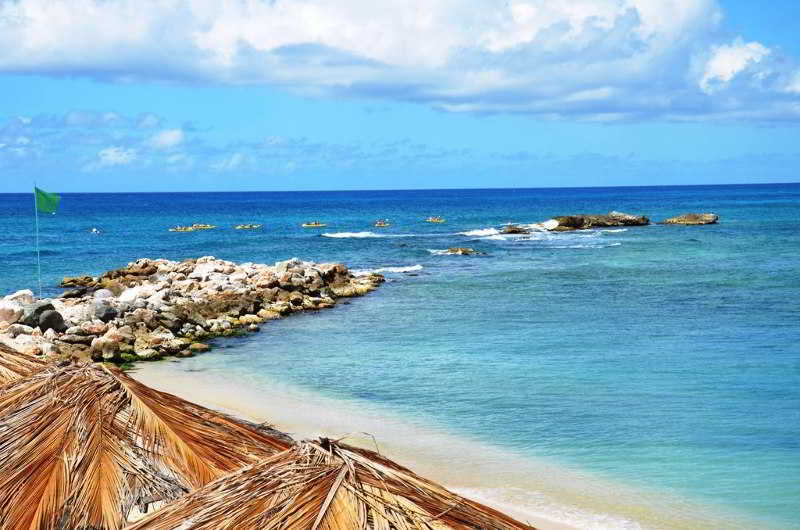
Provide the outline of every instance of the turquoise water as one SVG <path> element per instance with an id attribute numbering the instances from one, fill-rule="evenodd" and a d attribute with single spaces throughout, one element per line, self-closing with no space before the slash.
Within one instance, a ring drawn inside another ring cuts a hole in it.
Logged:
<path id="1" fill-rule="evenodd" d="M 341 261 L 356 269 L 397 268 L 386 273 L 390 281 L 375 293 L 331 311 L 299 316 L 269 325 L 262 334 L 224 343 L 226 347 L 180 363 L 187 370 L 218 370 L 253 381 L 277 379 L 332 397 L 373 403 L 403 416 L 422 418 L 453 433 L 540 458 L 549 458 L 635 486 L 677 493 L 692 501 L 741 512 L 787 529 L 800 522 L 800 233 L 796 227 L 800 206 L 800 185 L 581 189 L 215 194 L 64 195 L 58 215 L 41 217 L 43 274 L 45 294 L 55 294 L 60 276 L 102 272 L 142 256 L 178 259 L 208 255 L 239 261 L 271 262 L 294 256 L 317 261 Z M 700 227 L 659 226 L 500 238 L 494 229 L 506 222 L 534 223 L 558 214 L 606 212 L 613 209 L 660 218 L 688 211 L 713 211 L 721 215 L 720 225 Z M 35 256 L 32 252 L 32 196 L 0 195 L 0 291 L 35 287 Z M 194 222 L 217 223 L 217 231 L 169 234 L 168 226 Z M 444 256 L 435 251 L 463 245 L 485 251 L 487 256 Z M 262 232 L 232 231 L 232 224 L 263 222 Z M 317 218 L 330 224 L 323 230 L 301 229 L 300 223 Z M 448 222 L 440 226 L 421 222 L 428 215 L 442 215 Z M 372 219 L 390 218 L 389 229 L 370 228 Z"/>

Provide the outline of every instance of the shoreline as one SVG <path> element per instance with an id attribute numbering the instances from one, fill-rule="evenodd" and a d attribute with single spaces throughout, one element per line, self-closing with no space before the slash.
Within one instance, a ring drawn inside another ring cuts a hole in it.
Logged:
<path id="1" fill-rule="evenodd" d="M 532 458 L 451 433 L 420 420 L 404 418 L 368 404 L 331 398 L 275 382 L 265 385 L 227 379 L 224 374 L 181 369 L 181 361 L 139 364 L 130 375 L 151 387 L 174 394 L 205 406 L 257 422 L 265 422 L 298 440 L 326 436 L 380 451 L 396 461 L 458 493 L 493 507 L 543 530 L 663 528 L 667 529 L 740 528 L 752 527 L 753 522 L 738 515 L 722 514 L 716 509 L 696 504 L 661 492 L 636 490 L 609 480 L 542 460 Z"/>

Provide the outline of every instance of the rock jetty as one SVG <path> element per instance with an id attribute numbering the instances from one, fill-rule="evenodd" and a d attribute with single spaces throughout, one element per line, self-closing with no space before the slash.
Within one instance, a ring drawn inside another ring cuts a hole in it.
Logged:
<path id="1" fill-rule="evenodd" d="M 689 213 L 665 219 L 662 224 L 698 225 L 716 224 L 718 222 L 719 216 L 712 213 Z"/>
<path id="2" fill-rule="evenodd" d="M 553 231 L 568 231 L 607 227 L 632 226 L 640 226 L 647 225 L 651 222 L 647 216 L 639 216 L 613 211 L 612 211 L 607 214 L 583 214 L 564 216 L 559 216 L 553 218 L 558 224 L 549 229 Z"/>
<path id="3" fill-rule="evenodd" d="M 31 290 L 20 291 L 0 300 L 0 341 L 19 351 L 34 355 L 62 354 L 113 362 L 126 362 L 159 358 L 166 355 L 188 356 L 209 349 L 202 341 L 215 337 L 259 330 L 259 324 L 300 311 L 318 310 L 333 307 L 338 298 L 366 295 L 385 280 L 380 274 L 355 276 L 342 264 L 319 264 L 293 259 L 269 265 L 249 263 L 238 264 L 209 256 L 180 262 L 142 259 L 98 277 L 84 276 L 64 279 L 61 286 L 74 288 L 61 297 L 48 300 L 36 300 Z"/>

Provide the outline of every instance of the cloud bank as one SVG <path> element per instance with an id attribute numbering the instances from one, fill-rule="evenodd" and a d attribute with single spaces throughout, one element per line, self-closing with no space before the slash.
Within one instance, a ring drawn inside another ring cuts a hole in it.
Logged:
<path id="1" fill-rule="evenodd" d="M 724 34 L 724 17 L 715 0 L 487 0 L 479 4 L 457 0 L 230 0 L 0 0 L 0 71 L 10 73 L 88 76 L 114 82 L 168 81 L 275 85 L 315 95 L 378 98 L 424 103 L 447 111 L 528 113 L 542 117 L 598 120 L 677 119 L 797 120 L 800 116 L 800 67 L 790 58 L 757 42 Z"/>
<path id="2" fill-rule="evenodd" d="M 26 191 L 34 176 L 48 176 L 58 183 L 57 191 L 81 191 L 80 182 L 102 181 L 104 190 L 140 192 L 144 183 L 150 190 L 291 189 L 358 189 L 380 187 L 396 189 L 398 181 L 408 188 L 432 188 L 465 182 L 464 175 L 496 187 L 563 186 L 578 181 L 585 185 L 697 184 L 699 175 L 704 183 L 796 181 L 800 153 L 739 153 L 709 160 L 639 157 L 632 153 L 612 155 L 586 151 L 557 155 L 531 150 L 502 151 L 436 146 L 408 138 L 368 142 L 340 142 L 320 141 L 300 136 L 269 136 L 256 140 L 235 140 L 220 144 L 208 140 L 202 132 L 168 128 L 167 120 L 154 114 L 128 116 L 114 112 L 75 111 L 60 115 L 17 116 L 0 122 L 0 188 L 4 191 Z M 181 142 L 165 148 L 152 142 L 163 132 L 181 130 Z"/>

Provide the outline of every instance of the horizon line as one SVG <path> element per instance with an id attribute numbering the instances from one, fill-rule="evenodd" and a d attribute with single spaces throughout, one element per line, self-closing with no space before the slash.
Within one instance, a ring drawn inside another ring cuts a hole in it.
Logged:
<path id="1" fill-rule="evenodd" d="M 426 191 L 430 192 L 439 191 L 476 191 L 547 190 L 596 189 L 664 188 L 714 187 L 737 186 L 764 186 L 787 185 L 799 185 L 800 181 L 791 182 L 737 183 L 689 184 L 661 184 L 639 185 L 595 186 L 553 186 L 531 187 L 484 187 L 444 188 L 390 188 L 368 189 L 326 189 L 304 190 L 257 190 L 253 189 L 241 190 L 201 190 L 197 191 L 183 190 L 161 191 L 56 191 L 63 194 L 164 194 L 173 193 L 180 194 L 205 193 L 209 194 L 236 193 L 333 193 L 360 192 L 397 192 Z M 0 195 L 25 195 L 34 191 L 28 192 L 23 191 L 11 192 L 0 192 Z"/>

